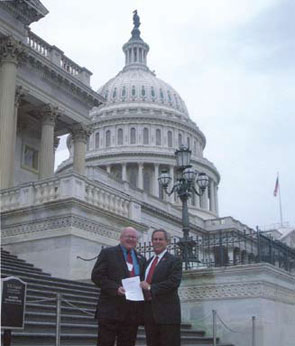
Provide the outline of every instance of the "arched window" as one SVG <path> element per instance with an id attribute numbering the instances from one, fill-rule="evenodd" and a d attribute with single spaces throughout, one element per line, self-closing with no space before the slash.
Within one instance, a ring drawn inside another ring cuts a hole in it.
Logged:
<path id="1" fill-rule="evenodd" d="M 134 84 L 132 87 L 132 92 L 131 92 L 133 97 L 137 96 L 136 95 L 136 90 Z"/>
<path id="2" fill-rule="evenodd" d="M 190 148 L 190 137 L 187 137 L 187 147 Z"/>
<path id="3" fill-rule="evenodd" d="M 145 97 L 145 88 L 146 87 L 142 86 L 141 93 L 142 97 Z"/>
<path id="4" fill-rule="evenodd" d="M 178 137 L 178 142 L 179 148 L 182 144 L 182 136 L 179 132 Z"/>
<path id="5" fill-rule="evenodd" d="M 172 131 L 168 131 L 168 135 L 167 133 L 168 139 L 168 147 L 172 147 L 173 146 L 172 139 Z"/>
<path id="6" fill-rule="evenodd" d="M 156 145 L 161 145 L 161 130 L 160 129 L 156 129 Z"/>
<path id="7" fill-rule="evenodd" d="M 113 99 L 115 99 L 117 95 L 117 88 L 114 88 L 113 93 L 112 97 L 113 95 Z"/>
<path id="8" fill-rule="evenodd" d="M 106 133 L 106 147 L 109 147 L 111 144 L 111 134 L 110 130 L 107 130 Z"/>
<path id="9" fill-rule="evenodd" d="M 99 148 L 100 145 L 99 140 L 100 142 L 100 137 L 99 132 L 96 132 L 95 137 L 95 148 Z"/>
<path id="10" fill-rule="evenodd" d="M 136 144 L 136 130 L 135 128 L 131 128 L 130 131 L 130 144 Z"/>
<path id="11" fill-rule="evenodd" d="M 143 131 L 143 144 L 149 144 L 149 132 L 148 128 L 144 128 Z"/>
<path id="12" fill-rule="evenodd" d="M 144 172 L 143 177 L 143 188 L 145 192 L 150 193 L 151 183 L 150 185 L 151 180 L 149 172 Z"/>
<path id="13" fill-rule="evenodd" d="M 121 95 L 123 99 L 126 97 L 126 89 L 125 85 L 122 89 Z"/>
<path id="14" fill-rule="evenodd" d="M 123 129 L 119 128 L 117 134 L 117 144 L 119 145 L 123 145 Z"/>
<path id="15" fill-rule="evenodd" d="M 164 101 L 164 95 L 162 89 L 160 89 L 160 97 L 162 104 Z"/>
<path id="16" fill-rule="evenodd" d="M 155 93 L 153 85 L 151 88 L 151 94 L 152 98 L 155 98 Z"/>

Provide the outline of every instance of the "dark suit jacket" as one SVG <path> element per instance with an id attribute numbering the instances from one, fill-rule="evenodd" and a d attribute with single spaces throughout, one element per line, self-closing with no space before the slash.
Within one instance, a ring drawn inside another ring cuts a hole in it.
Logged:
<path id="1" fill-rule="evenodd" d="M 101 289 L 98 303 L 97 316 L 98 320 L 115 320 L 142 324 L 143 320 L 143 303 L 127 301 L 124 296 L 119 296 L 117 292 L 119 287 L 122 286 L 121 280 L 129 277 L 127 265 L 125 261 L 123 252 L 119 244 L 118 246 L 102 249 L 92 271 L 92 281 Z M 140 269 L 141 280 L 144 274 L 145 258 L 136 252 L 136 254 Z"/>
<path id="2" fill-rule="evenodd" d="M 182 274 L 182 262 L 179 258 L 166 252 L 156 267 L 152 278 L 151 287 L 152 301 L 145 304 L 152 304 L 152 311 L 155 322 L 159 324 L 180 324 L 181 322 L 180 300 L 178 294 L 178 288 L 181 282 Z M 145 309 L 145 319 L 150 318 L 146 314 L 150 309 Z M 151 260 L 151 259 L 146 263 L 146 267 L 148 266 Z"/>

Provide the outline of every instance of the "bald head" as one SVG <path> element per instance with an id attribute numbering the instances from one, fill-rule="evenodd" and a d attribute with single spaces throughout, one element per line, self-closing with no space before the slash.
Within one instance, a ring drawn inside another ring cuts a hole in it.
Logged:
<path id="1" fill-rule="evenodd" d="M 138 233 L 135 228 L 128 226 L 130 227 L 126 227 L 121 231 L 120 240 L 120 244 L 128 250 L 130 250 L 136 247 L 138 239 Z"/>

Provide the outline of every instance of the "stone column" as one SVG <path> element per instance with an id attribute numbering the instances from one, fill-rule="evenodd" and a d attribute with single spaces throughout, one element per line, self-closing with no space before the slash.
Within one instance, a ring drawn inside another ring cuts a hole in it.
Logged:
<path id="1" fill-rule="evenodd" d="M 215 197 L 215 184 L 213 180 L 211 178 L 210 183 L 210 202 L 211 200 L 210 207 L 210 211 L 214 212 L 214 213 L 216 212 Z"/>
<path id="2" fill-rule="evenodd" d="M 159 184 L 158 180 L 159 174 L 159 164 L 154 164 L 154 195 L 157 197 L 159 197 Z"/>
<path id="3" fill-rule="evenodd" d="M 15 98 L 16 86 L 17 66 L 25 54 L 25 49 L 22 44 L 11 37 L 5 37 L 0 40 L 0 117 L 0 129 L 1 133 L 0 138 L 0 148 L 1 188 L 7 188 L 11 186 L 13 173 L 12 169 L 13 165 L 11 154 L 14 147 L 14 141 L 16 137 L 15 130 Z"/>
<path id="4" fill-rule="evenodd" d="M 84 175 L 85 171 L 85 166 L 86 148 L 87 140 L 91 132 L 90 129 L 83 125 L 77 124 L 71 129 L 74 146 L 74 147 L 73 170 L 78 173 L 82 175 Z"/>
<path id="5" fill-rule="evenodd" d="M 208 190 L 207 187 L 204 193 L 200 198 L 200 207 L 203 209 L 208 210 Z"/>
<path id="6" fill-rule="evenodd" d="M 139 163 L 138 166 L 138 188 L 142 190 L 143 190 L 143 167 L 144 169 L 143 163 Z"/>
<path id="7" fill-rule="evenodd" d="M 122 165 L 122 179 L 123 181 L 127 181 L 127 165 L 128 164 L 124 163 Z"/>
<path id="8" fill-rule="evenodd" d="M 11 149 L 10 160 L 11 167 L 10 170 L 10 179 L 9 186 L 13 186 L 14 184 L 14 173 L 15 155 L 16 139 L 17 129 L 18 111 L 21 101 L 25 95 L 25 94 L 22 87 L 18 86 L 16 89 L 15 96 L 15 100 L 14 117 L 13 121 L 14 123 L 12 143 Z"/>
<path id="9" fill-rule="evenodd" d="M 42 108 L 41 113 L 41 142 L 39 162 L 40 166 L 39 167 L 39 179 L 42 179 L 54 176 L 54 131 L 55 123 L 58 113 L 58 107 L 47 104 Z"/>
<path id="10" fill-rule="evenodd" d="M 215 197 L 215 212 L 218 216 L 219 212 L 218 199 L 218 187 L 219 186 L 215 185 L 214 193 Z"/>

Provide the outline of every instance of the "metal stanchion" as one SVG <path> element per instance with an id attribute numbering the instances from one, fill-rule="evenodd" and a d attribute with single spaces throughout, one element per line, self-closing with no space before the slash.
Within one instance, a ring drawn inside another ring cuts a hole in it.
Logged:
<path id="1" fill-rule="evenodd" d="M 252 344 L 250 345 L 255 346 L 256 346 L 256 317 L 254 316 L 252 316 Z"/>
<path id="2" fill-rule="evenodd" d="M 213 320 L 213 345 L 215 346 L 217 345 L 216 338 L 216 314 L 217 314 L 216 310 L 212 310 Z"/>
<path id="3" fill-rule="evenodd" d="M 59 293 L 57 293 L 56 298 L 56 346 L 60 346 L 60 342 L 61 326 L 61 309 L 62 295 Z"/>

